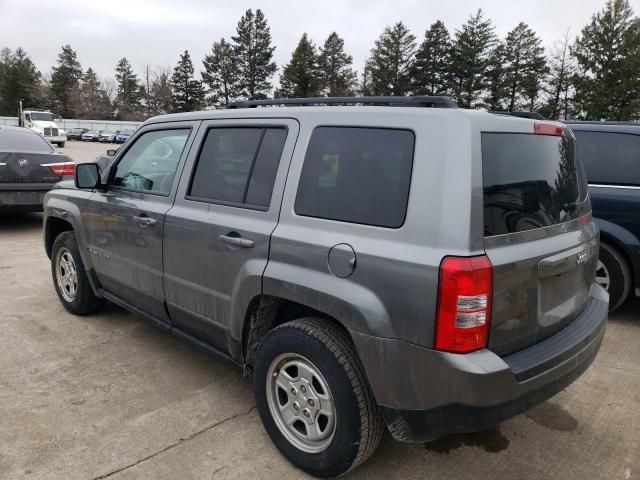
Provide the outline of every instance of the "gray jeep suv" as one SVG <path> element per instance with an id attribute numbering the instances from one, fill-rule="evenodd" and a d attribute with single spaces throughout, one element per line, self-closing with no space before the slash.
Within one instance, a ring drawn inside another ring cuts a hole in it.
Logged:
<path id="1" fill-rule="evenodd" d="M 515 415 L 552 396 L 575 380 L 592 362 L 604 336 L 609 296 L 594 280 L 598 254 L 598 231 L 593 221 L 585 178 L 576 157 L 573 134 L 560 124 L 459 109 L 449 99 L 436 97 L 307 99 L 243 102 L 225 110 L 167 115 L 148 120 L 120 150 L 104 172 L 95 164 L 78 165 L 75 183 L 62 183 L 45 198 L 44 239 L 58 296 L 69 312 L 82 315 L 95 311 L 105 299 L 137 313 L 164 329 L 235 363 L 253 376 L 258 410 L 270 438 L 291 462 L 311 474 L 324 477 L 341 475 L 366 460 L 375 450 L 386 426 L 398 441 L 420 442 L 455 432 L 478 431 Z"/>

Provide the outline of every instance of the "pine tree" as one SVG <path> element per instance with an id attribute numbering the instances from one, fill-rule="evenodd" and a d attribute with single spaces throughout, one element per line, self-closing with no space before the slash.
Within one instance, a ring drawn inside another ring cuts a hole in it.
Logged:
<path id="1" fill-rule="evenodd" d="M 608 0 L 603 10 L 594 15 L 590 23 L 584 27 L 572 50 L 579 69 L 573 77 L 575 88 L 575 100 L 581 111 L 581 116 L 591 120 L 623 120 L 640 117 L 640 19 L 634 16 L 628 0 Z"/>
<path id="2" fill-rule="evenodd" d="M 212 46 L 211 53 L 205 56 L 203 63 L 205 71 L 201 72 L 203 83 L 208 86 L 208 95 L 206 98 L 207 105 L 217 107 L 223 107 L 239 96 L 238 87 L 239 78 L 238 69 L 238 65 L 233 46 L 223 38 L 218 42 L 214 42 Z"/>
<path id="3" fill-rule="evenodd" d="M 541 45 L 541 41 L 534 31 L 521 21 L 514 29 L 507 34 L 504 51 L 505 55 L 504 79 L 506 86 L 506 103 L 508 111 L 527 109 L 533 111 L 535 102 L 542 88 L 542 82 L 547 71 L 546 60 L 544 56 L 544 49 Z"/>
<path id="4" fill-rule="evenodd" d="M 321 85 L 320 76 L 318 69 L 318 58 L 316 46 L 309 40 L 308 34 L 304 33 L 292 55 L 290 62 L 284 67 L 280 79 L 280 88 L 276 91 L 275 96 L 279 98 L 296 98 L 313 97 L 319 95 Z"/>
<path id="5" fill-rule="evenodd" d="M 0 54 L 0 115 L 4 115 L 17 116 L 19 108 L 19 103 L 21 99 L 24 106 L 38 106 L 38 92 L 41 76 L 33 63 L 25 51 L 19 47 L 12 53 L 9 49 L 3 50 Z"/>
<path id="6" fill-rule="evenodd" d="M 321 86 L 321 94 L 331 97 L 342 96 L 349 96 L 353 94 L 357 80 L 357 74 L 352 68 L 353 61 L 352 56 L 348 55 L 344 50 L 344 41 L 336 32 L 332 32 L 325 41 L 318 57 L 318 64 Z"/>
<path id="7" fill-rule="evenodd" d="M 58 55 L 57 66 L 52 68 L 51 83 L 51 88 L 56 108 L 58 114 L 64 117 L 71 118 L 76 114 L 72 110 L 71 106 L 72 100 L 72 93 L 78 92 L 79 82 L 83 73 L 81 66 L 77 58 L 77 53 L 72 49 L 70 45 L 64 45 L 60 54 Z"/>
<path id="8" fill-rule="evenodd" d="M 273 86 L 269 81 L 277 69 L 276 64 L 272 60 L 275 47 L 271 47 L 271 34 L 263 13 L 260 9 L 257 9 L 255 15 L 250 8 L 245 13 L 237 25 L 236 31 L 237 35 L 232 37 L 233 45 L 238 64 L 240 95 L 249 99 L 265 98 Z"/>
<path id="9" fill-rule="evenodd" d="M 412 73 L 413 89 L 413 93 L 419 95 L 446 95 L 449 87 L 449 79 L 451 40 L 448 30 L 442 21 L 439 20 L 434 23 L 426 30 L 424 39 L 416 52 Z"/>
<path id="10" fill-rule="evenodd" d="M 186 112 L 198 110 L 203 107 L 204 99 L 204 90 L 201 82 L 194 78 L 194 67 L 188 49 L 181 55 L 178 63 L 174 69 L 171 81 L 174 111 L 179 112 Z"/>
<path id="11" fill-rule="evenodd" d="M 539 110 L 541 114 L 552 119 L 557 119 L 566 120 L 572 115 L 572 84 L 571 79 L 575 69 L 575 63 L 570 54 L 570 46 L 568 30 L 563 39 L 555 44 L 551 49 L 548 59 L 548 63 L 550 71 L 545 89 L 547 100 L 545 105 Z"/>
<path id="12" fill-rule="evenodd" d="M 402 22 L 398 22 L 392 27 L 387 27 L 375 43 L 375 47 L 371 51 L 369 65 L 371 77 L 371 91 L 373 95 L 404 95 L 411 92 L 411 70 L 416 48 L 415 37 Z"/>
<path id="13" fill-rule="evenodd" d="M 483 12 L 481 9 L 464 24 L 461 29 L 456 31 L 451 54 L 451 61 L 452 89 L 454 97 L 460 106 L 466 108 L 474 108 L 481 105 L 481 97 L 487 86 L 488 81 L 486 73 L 492 58 L 491 54 L 494 50 L 497 40 L 494 27 L 490 19 L 484 20 Z"/>
<path id="14" fill-rule="evenodd" d="M 8 99 L 5 93 L 6 84 L 8 77 L 8 73 L 10 61 L 11 61 L 12 53 L 10 49 L 5 47 L 0 50 L 0 115 L 9 115 L 9 106 L 5 103 Z"/>
<path id="15" fill-rule="evenodd" d="M 507 97 L 507 87 L 505 83 L 505 46 L 502 42 L 498 42 L 490 55 L 486 73 L 486 86 L 487 94 L 484 100 L 487 108 L 492 111 L 503 111 L 506 109 L 505 104 L 505 100 Z"/>
<path id="16" fill-rule="evenodd" d="M 117 90 L 115 103 L 117 108 L 117 115 L 122 119 L 129 120 L 140 119 L 142 111 L 143 88 L 138 79 L 137 75 L 135 74 L 131 65 L 127 59 L 123 57 L 118 62 L 115 68 L 115 77 L 117 85 Z"/>

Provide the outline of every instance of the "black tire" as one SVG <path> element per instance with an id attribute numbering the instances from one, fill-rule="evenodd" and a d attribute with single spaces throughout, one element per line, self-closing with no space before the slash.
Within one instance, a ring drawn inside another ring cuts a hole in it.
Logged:
<path id="1" fill-rule="evenodd" d="M 622 305 L 627 298 L 631 289 L 632 279 L 630 267 L 621 253 L 613 247 L 605 243 L 601 243 L 600 246 L 599 258 L 609 274 L 609 283 L 608 292 L 610 297 L 609 310 L 612 311 Z"/>
<path id="2" fill-rule="evenodd" d="M 276 328 L 267 334 L 261 343 L 256 356 L 254 375 L 254 388 L 258 410 L 267 432 L 281 453 L 293 464 L 310 474 L 323 478 L 339 476 L 351 470 L 367 460 L 379 445 L 384 431 L 384 423 L 368 383 L 362 366 L 348 335 L 338 327 L 326 321 L 309 318 L 288 322 Z M 297 447 L 284 436 L 273 417 L 267 398 L 267 378 L 272 362 L 283 354 L 301 355 L 310 361 L 321 373 L 333 394 L 337 420 L 331 442 L 324 450 L 317 453 L 309 453 Z"/>
<path id="3" fill-rule="evenodd" d="M 70 231 L 65 231 L 56 238 L 53 244 L 51 255 L 51 262 L 52 276 L 55 290 L 62 304 L 68 311 L 76 315 L 85 315 L 96 312 L 103 305 L 104 301 L 95 295 L 90 284 L 87 274 L 80 255 L 74 232 Z M 56 269 L 58 255 L 65 250 L 72 256 L 75 266 L 77 281 L 77 286 L 74 297 L 71 301 L 64 295 L 59 284 Z"/>
<path id="4" fill-rule="evenodd" d="M 64 148 L 65 144 L 65 142 L 60 142 L 59 144 L 58 142 L 58 147 L 60 148 Z"/>

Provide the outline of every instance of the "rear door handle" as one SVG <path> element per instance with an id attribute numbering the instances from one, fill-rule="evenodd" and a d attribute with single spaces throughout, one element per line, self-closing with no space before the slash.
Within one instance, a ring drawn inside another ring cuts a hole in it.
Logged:
<path id="1" fill-rule="evenodd" d="M 233 235 L 229 234 L 227 235 L 220 235 L 220 240 L 224 243 L 230 246 L 238 247 L 243 248 L 254 248 L 254 241 L 249 239 L 244 238 L 238 235 Z"/>
<path id="2" fill-rule="evenodd" d="M 157 224 L 157 220 L 153 218 L 144 215 L 140 216 L 135 216 L 133 217 L 134 221 L 138 226 L 142 228 L 146 228 L 151 226 L 155 226 Z"/>

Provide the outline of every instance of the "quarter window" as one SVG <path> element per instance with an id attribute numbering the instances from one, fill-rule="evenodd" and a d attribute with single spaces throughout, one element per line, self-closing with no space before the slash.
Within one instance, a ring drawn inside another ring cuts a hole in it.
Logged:
<path id="1" fill-rule="evenodd" d="M 122 188 L 165 195 L 169 194 L 183 150 L 190 133 L 190 129 L 175 129 L 147 132 L 140 136 L 124 155 L 117 165 L 113 179 L 112 184 Z"/>
<path id="2" fill-rule="evenodd" d="M 237 204 L 267 208 L 270 203 L 276 175 L 287 132 L 285 128 L 233 127 L 212 128 L 208 132 L 199 155 L 189 194 L 192 199 L 228 204 Z"/>
<path id="3" fill-rule="evenodd" d="M 398 228 L 404 223 L 412 171 L 415 138 L 413 132 L 406 130 L 350 127 L 319 127 L 314 130 L 306 153 L 295 204 L 295 212 L 299 215 L 391 228 Z"/>

